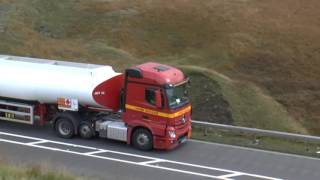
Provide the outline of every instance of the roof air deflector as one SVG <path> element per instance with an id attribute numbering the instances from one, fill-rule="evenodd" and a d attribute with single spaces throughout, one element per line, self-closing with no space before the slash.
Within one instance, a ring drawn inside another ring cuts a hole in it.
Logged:
<path id="1" fill-rule="evenodd" d="M 137 78 L 143 78 L 143 76 L 141 70 L 137 68 L 131 68 L 126 70 L 126 74 L 128 77 Z"/>

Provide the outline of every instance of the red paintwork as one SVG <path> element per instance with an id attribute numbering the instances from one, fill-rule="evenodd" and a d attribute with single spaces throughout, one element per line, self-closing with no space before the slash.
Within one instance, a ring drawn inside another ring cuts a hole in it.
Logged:
<path id="1" fill-rule="evenodd" d="M 148 62 L 150 63 L 145 63 L 137 66 L 135 67 L 141 70 L 144 78 L 143 79 L 133 78 L 129 78 L 129 80 L 134 80 L 134 81 L 146 83 L 158 85 L 171 84 L 175 84 L 180 82 L 184 80 L 185 78 L 184 74 L 179 70 L 175 68 L 170 66 L 157 63 L 153 62 Z M 168 68 L 168 70 L 162 71 L 158 71 L 158 70 L 154 68 L 159 66 L 162 66 Z"/>
<path id="2" fill-rule="evenodd" d="M 123 74 L 118 75 L 110 79 L 103 82 L 99 85 L 93 90 L 92 95 L 95 101 L 102 106 L 106 108 L 111 109 L 114 111 L 118 111 L 119 110 L 119 106 L 120 94 L 123 84 L 123 80 L 124 80 Z"/>
<path id="3" fill-rule="evenodd" d="M 140 112 L 127 109 L 125 113 L 123 115 L 123 121 L 134 127 L 136 126 L 140 126 L 145 127 L 151 130 L 154 136 L 155 135 L 160 136 L 164 136 L 165 134 L 164 130 L 165 132 L 166 125 L 167 123 L 165 119 L 158 116 L 147 114 Z M 154 110 L 159 111 L 155 106 L 149 104 L 145 99 L 145 89 L 148 88 L 154 88 L 154 86 L 140 84 L 134 83 L 128 83 L 127 88 L 127 94 L 126 103 L 132 105 Z"/>
<path id="4" fill-rule="evenodd" d="M 190 138 L 191 132 L 191 111 L 190 111 L 184 114 L 187 121 L 186 120 L 186 124 L 182 124 L 181 121 L 181 120 L 183 117 L 183 115 L 179 116 L 175 118 L 163 118 L 166 120 L 167 124 L 166 126 L 169 127 L 173 127 L 176 131 L 176 138 L 171 138 L 167 136 L 162 137 L 160 136 L 154 136 L 154 148 L 157 149 L 162 149 L 169 150 L 174 148 L 178 146 L 179 144 L 178 139 L 183 136 L 187 134 L 187 138 Z M 169 113 L 175 113 L 189 105 L 187 105 L 179 109 L 173 111 L 166 108 L 162 111 L 164 112 Z"/>
<path id="5" fill-rule="evenodd" d="M 176 84 L 185 80 L 184 74 L 180 70 L 166 65 L 162 65 L 157 63 L 146 63 L 141 65 L 134 67 L 140 69 L 144 78 L 135 78 L 129 77 L 128 79 L 126 99 L 126 104 L 134 105 L 139 107 L 156 111 L 160 111 L 166 113 L 175 113 L 188 106 L 189 104 L 185 106 L 175 110 L 171 110 L 167 107 L 167 103 L 166 98 L 164 98 L 164 107 L 160 109 L 155 106 L 148 103 L 145 99 L 145 89 L 151 88 L 154 89 L 160 89 L 163 98 L 165 95 L 161 87 L 166 84 Z M 143 112 L 134 111 L 134 110 L 127 109 L 122 116 L 123 121 L 129 125 L 128 134 L 128 144 L 132 143 L 131 142 L 131 135 L 134 128 L 139 127 L 143 127 L 150 130 L 153 135 L 154 149 L 165 149 L 167 150 L 172 149 L 179 145 L 178 139 L 182 136 L 187 135 L 191 130 L 191 113 L 190 111 L 185 114 L 187 121 L 185 125 L 181 124 L 182 115 L 178 117 L 174 118 L 169 118 L 147 114 Z M 169 138 L 167 130 L 168 127 L 173 127 L 176 131 L 177 138 Z M 164 71 L 158 71 L 155 67 L 161 66 L 160 65 L 165 67 L 168 69 Z"/>
<path id="6" fill-rule="evenodd" d="M 45 116 L 47 112 L 47 109 L 45 104 L 43 104 L 39 103 L 37 109 L 38 107 L 38 113 L 37 113 L 40 117 L 40 124 L 41 126 L 45 125 Z"/>

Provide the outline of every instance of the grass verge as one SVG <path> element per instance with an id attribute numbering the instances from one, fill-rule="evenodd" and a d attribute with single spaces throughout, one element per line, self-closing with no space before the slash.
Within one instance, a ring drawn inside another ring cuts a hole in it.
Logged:
<path id="1" fill-rule="evenodd" d="M 234 133 L 230 131 L 198 126 L 193 126 L 193 134 L 192 138 L 195 139 L 210 142 L 233 145 L 258 149 L 267 150 L 286 153 L 320 158 L 320 153 L 316 153 L 320 151 L 320 143 L 312 143 L 286 139 L 270 137 L 264 137 L 256 136 L 251 134 L 247 134 L 241 133 L 243 134 Z"/>
<path id="2" fill-rule="evenodd" d="M 39 167 L 21 168 L 10 165 L 5 165 L 2 163 L 0 163 L 0 179 L 3 180 L 52 180 L 74 180 L 78 179 L 70 175 L 66 175 L 65 173 L 46 170 L 43 169 Z"/>

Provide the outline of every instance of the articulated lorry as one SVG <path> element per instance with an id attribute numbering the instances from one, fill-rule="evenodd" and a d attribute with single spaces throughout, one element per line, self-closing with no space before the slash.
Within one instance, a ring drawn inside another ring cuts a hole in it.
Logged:
<path id="1" fill-rule="evenodd" d="M 173 149 L 191 137 L 191 106 L 187 93 L 188 78 L 179 70 L 171 66 L 150 62 L 126 69 L 124 73 L 117 73 L 110 66 L 33 58 L 12 56 L 0 55 L 0 120 L 39 125 L 52 124 L 57 135 L 63 138 L 71 138 L 76 135 L 85 138 L 99 137 L 122 141 L 142 150 L 159 149 Z"/>

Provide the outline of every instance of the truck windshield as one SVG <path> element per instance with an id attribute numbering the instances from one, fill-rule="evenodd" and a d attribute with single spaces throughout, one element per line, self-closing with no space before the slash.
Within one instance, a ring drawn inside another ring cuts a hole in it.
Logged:
<path id="1" fill-rule="evenodd" d="M 174 87 L 170 87 L 166 89 L 166 93 L 167 95 L 169 108 L 174 109 L 178 108 L 185 105 L 185 104 L 189 103 L 189 100 L 187 90 L 187 83 L 185 83 Z"/>

